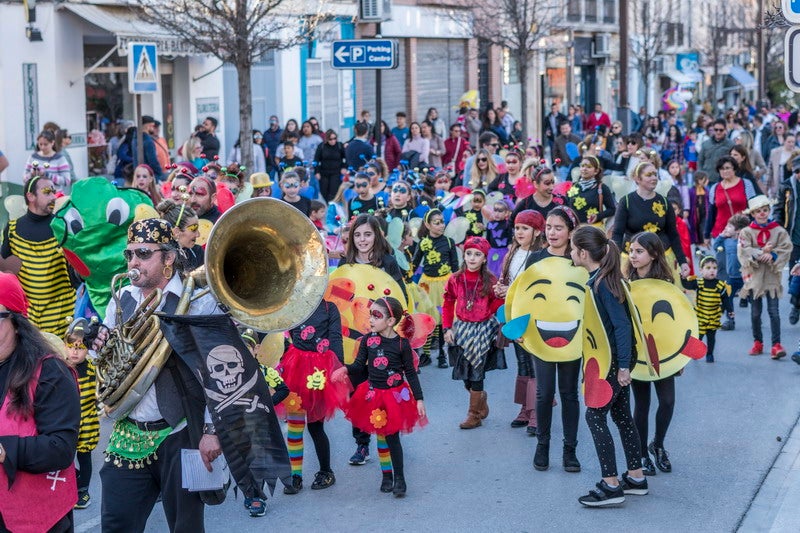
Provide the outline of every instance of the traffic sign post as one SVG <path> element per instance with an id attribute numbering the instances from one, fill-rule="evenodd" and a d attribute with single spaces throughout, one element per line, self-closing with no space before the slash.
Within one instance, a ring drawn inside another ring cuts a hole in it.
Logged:
<path id="1" fill-rule="evenodd" d="M 396 41 L 389 39 L 359 39 L 357 40 L 338 40 L 333 42 L 332 49 L 332 67 L 336 69 L 370 70 L 393 69 L 397 67 L 398 61 L 397 45 Z"/>
<path id="2" fill-rule="evenodd" d="M 785 82 L 788 88 L 795 92 L 800 93 L 800 26 L 793 26 L 787 30 L 785 35 L 784 48 L 785 53 L 784 58 L 784 68 Z"/>
<path id="3" fill-rule="evenodd" d="M 784 17 L 792 24 L 800 24 L 800 0 L 781 0 L 781 6 Z"/>
<path id="4" fill-rule="evenodd" d="M 155 43 L 146 43 L 130 42 L 128 46 L 128 82 L 129 92 L 135 95 L 135 112 L 137 132 L 136 137 L 137 146 L 136 155 L 136 164 L 144 163 L 144 155 L 142 126 L 141 93 L 157 93 L 159 83 L 157 47 Z"/>

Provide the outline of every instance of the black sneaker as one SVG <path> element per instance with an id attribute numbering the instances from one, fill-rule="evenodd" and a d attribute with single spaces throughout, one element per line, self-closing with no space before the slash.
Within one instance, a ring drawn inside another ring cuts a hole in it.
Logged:
<path id="1" fill-rule="evenodd" d="M 591 507 L 600 507 L 618 505 L 625 501 L 625 495 L 621 485 L 616 487 L 611 487 L 603 481 L 596 484 L 597 490 L 592 490 L 585 496 L 580 497 L 578 500 L 581 504 Z"/>
<path id="2" fill-rule="evenodd" d="M 642 458 L 642 470 L 645 476 L 656 476 L 657 472 L 653 463 L 649 456 L 647 456 Z"/>
<path id="3" fill-rule="evenodd" d="M 442 369 L 446 369 L 450 367 L 449 366 L 447 359 L 444 355 L 440 355 L 437 359 L 437 364 L 438 368 Z"/>
<path id="4" fill-rule="evenodd" d="M 80 492 L 78 496 L 78 500 L 74 507 L 74 509 L 80 510 L 88 508 L 91 504 L 91 500 L 90 496 L 88 492 Z"/>
<path id="5" fill-rule="evenodd" d="M 652 454 L 655 459 L 655 463 L 659 470 L 663 472 L 667 473 L 671 472 L 671 464 L 668 458 L 668 454 L 664 448 L 655 446 L 654 442 L 651 442 L 648 447 L 648 451 Z"/>
<path id="6" fill-rule="evenodd" d="M 292 483 L 288 486 L 284 486 L 283 493 L 289 495 L 293 495 L 298 493 L 303 489 L 302 480 L 302 475 L 292 475 Z"/>
<path id="7" fill-rule="evenodd" d="M 368 446 L 364 445 L 359 445 L 356 451 L 350 459 L 349 462 L 350 465 L 364 465 L 369 459 L 369 451 Z"/>
<path id="8" fill-rule="evenodd" d="M 740 298 L 739 303 L 739 307 L 742 308 L 747 308 L 748 306 L 748 300 L 745 298 Z"/>
<path id="9" fill-rule="evenodd" d="M 625 495 L 644 495 L 648 494 L 648 485 L 646 477 L 643 481 L 636 481 L 630 478 L 626 472 L 621 475 L 620 485 Z"/>
<path id="10" fill-rule="evenodd" d="M 382 482 L 380 486 L 380 491 L 384 493 L 389 493 L 393 492 L 394 481 L 393 472 L 385 472 L 382 476 Z"/>
<path id="11" fill-rule="evenodd" d="M 427 366 L 431 364 L 431 358 L 429 353 L 424 353 L 420 356 L 418 366 L 421 368 Z"/>
<path id="12" fill-rule="evenodd" d="M 789 321 L 791 325 L 797 324 L 800 319 L 800 308 L 796 307 L 792 307 L 790 311 L 789 317 Z"/>
<path id="13" fill-rule="evenodd" d="M 731 331 L 735 330 L 735 320 L 729 318 L 722 324 L 720 329 L 724 330 L 725 331 Z"/>
<path id="14" fill-rule="evenodd" d="M 320 471 L 316 473 L 314 482 L 312 483 L 311 490 L 319 490 L 327 488 L 331 486 L 336 483 L 335 477 L 333 472 L 328 472 Z"/>
<path id="15" fill-rule="evenodd" d="M 261 498 L 256 497 L 254 498 L 245 498 L 244 503 L 246 509 L 248 510 L 251 517 L 261 517 L 265 515 L 266 511 L 266 501 Z"/>

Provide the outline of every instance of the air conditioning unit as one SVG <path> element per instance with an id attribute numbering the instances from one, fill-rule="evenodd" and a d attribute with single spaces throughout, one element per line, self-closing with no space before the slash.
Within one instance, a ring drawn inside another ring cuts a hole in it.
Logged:
<path id="1" fill-rule="evenodd" d="M 593 41 L 593 47 L 592 58 L 602 58 L 610 56 L 610 34 L 595 34 Z"/>
<path id="2" fill-rule="evenodd" d="M 391 0 L 360 0 L 360 20 L 367 22 L 379 22 L 389 20 L 391 13 Z"/>

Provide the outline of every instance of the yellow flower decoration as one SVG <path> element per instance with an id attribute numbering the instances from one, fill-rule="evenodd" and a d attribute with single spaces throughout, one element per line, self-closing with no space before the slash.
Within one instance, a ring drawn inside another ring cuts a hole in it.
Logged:
<path id="1" fill-rule="evenodd" d="M 470 211 L 466 213 L 465 218 L 468 220 L 473 223 L 477 221 L 477 215 L 474 211 Z"/>
<path id="2" fill-rule="evenodd" d="M 289 412 L 297 412 L 302 411 L 302 399 L 296 392 L 291 392 L 286 399 L 285 402 L 286 407 Z"/>
<path id="3" fill-rule="evenodd" d="M 432 265 L 440 262 L 441 260 L 441 255 L 438 251 L 434 250 L 430 250 L 427 254 L 426 260 L 429 265 Z"/>
<path id="4" fill-rule="evenodd" d="M 567 196 L 571 198 L 579 194 L 579 188 L 576 186 L 572 186 L 567 192 Z"/>
<path id="5" fill-rule="evenodd" d="M 476 222 L 472 224 L 471 228 L 471 232 L 475 234 L 477 234 L 481 233 L 481 230 L 479 226 L 479 223 Z"/>
<path id="6" fill-rule="evenodd" d="M 643 230 L 649 232 L 656 233 L 659 231 L 659 227 L 656 224 L 652 223 L 648 223 L 643 226 Z"/>
<path id="7" fill-rule="evenodd" d="M 658 217 L 662 217 L 665 216 L 666 210 L 665 211 L 665 206 L 660 202 L 654 202 L 652 205 L 652 210 Z"/>
<path id="8" fill-rule="evenodd" d="M 590 217 L 598 214 L 598 210 L 595 208 L 593 207 L 589 209 L 586 212 L 587 217 Z"/>
<path id="9" fill-rule="evenodd" d="M 442 264 L 439 269 L 438 272 L 439 276 L 444 276 L 451 273 L 452 272 L 449 265 L 445 264 Z"/>
<path id="10" fill-rule="evenodd" d="M 370 423 L 377 429 L 383 428 L 387 423 L 387 414 L 385 410 L 381 409 L 376 409 L 371 412 L 370 418 Z"/>
<path id="11" fill-rule="evenodd" d="M 421 241 L 419 246 L 422 251 L 427 251 L 432 249 L 433 245 L 432 240 L 428 237 L 424 237 Z"/>
<path id="12" fill-rule="evenodd" d="M 266 383 L 267 381 L 268 386 L 274 389 L 278 386 L 284 382 L 278 371 L 273 368 L 269 367 L 264 367 L 266 368 L 264 372 Z"/>
<path id="13" fill-rule="evenodd" d="M 307 377 L 307 388 L 311 390 L 324 390 L 326 382 L 326 377 L 324 371 L 319 369 L 315 368 L 315 372 Z"/>
<path id="14" fill-rule="evenodd" d="M 579 197 L 574 200 L 573 205 L 575 209 L 581 210 L 585 207 L 587 203 L 585 198 L 581 197 Z"/>

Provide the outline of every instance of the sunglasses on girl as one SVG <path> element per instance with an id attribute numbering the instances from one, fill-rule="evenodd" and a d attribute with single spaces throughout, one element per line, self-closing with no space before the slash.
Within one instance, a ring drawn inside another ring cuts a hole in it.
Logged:
<path id="1" fill-rule="evenodd" d="M 487 158 L 483 157 L 479 158 L 477 158 L 477 161 L 480 162 L 487 162 L 488 160 Z"/>
<path id="2" fill-rule="evenodd" d="M 139 259 L 143 261 L 148 261 L 156 252 L 160 252 L 167 251 L 163 248 L 154 249 L 146 248 L 137 248 L 132 250 L 128 249 L 123 251 L 123 255 L 126 261 L 128 262 L 132 261 L 134 256 Z"/>

